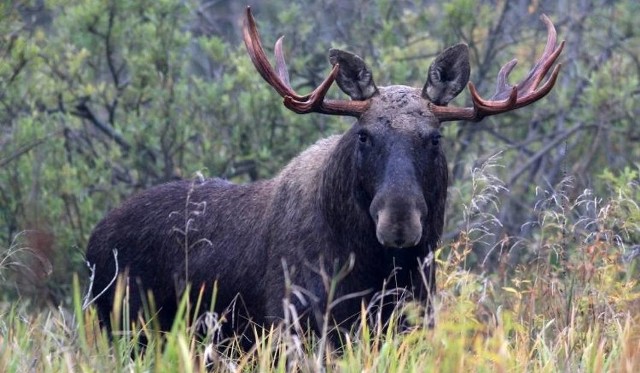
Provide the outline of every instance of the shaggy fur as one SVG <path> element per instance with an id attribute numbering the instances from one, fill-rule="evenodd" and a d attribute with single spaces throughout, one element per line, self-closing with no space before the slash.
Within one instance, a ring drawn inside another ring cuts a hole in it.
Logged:
<path id="1" fill-rule="evenodd" d="M 307 292 L 306 301 L 293 297 L 292 301 L 314 330 L 319 331 L 329 299 L 321 271 L 331 276 L 347 265 L 351 256 L 355 258 L 353 268 L 339 284 L 334 299 L 357 293 L 361 295 L 339 302 L 330 315 L 335 325 L 348 328 L 359 314 L 361 305 L 385 287 L 400 289 L 426 303 L 435 290 L 435 271 L 433 262 L 420 265 L 435 248 L 442 232 L 447 182 L 447 166 L 441 147 L 437 120 L 429 110 L 429 102 L 418 89 L 402 86 L 376 88 L 370 78 L 368 87 L 358 86 L 358 94 L 369 92 L 372 104 L 347 133 L 319 141 L 294 159 L 273 179 L 246 185 L 235 185 L 219 179 L 174 182 L 154 187 L 135 196 L 107 215 L 96 227 L 89 241 L 86 260 L 95 267 L 94 295 L 107 291 L 95 300 L 102 322 L 108 326 L 115 298 L 114 286 L 108 287 L 116 267 L 113 250 L 118 250 L 118 266 L 129 278 L 130 312 L 133 318 L 143 311 L 147 292 L 153 293 L 159 325 L 164 330 L 169 329 L 175 316 L 177 302 L 189 283 L 192 287 L 191 298 L 195 300 L 200 290 L 204 289 L 202 310 L 222 311 L 235 304 L 228 330 L 242 331 L 246 320 L 265 326 L 283 319 L 283 299 L 286 295 L 285 274 L 291 283 Z M 215 285 L 217 289 L 214 307 L 211 303 Z M 354 73 L 348 75 L 359 77 L 367 74 Z M 366 69 L 365 63 L 352 65 Z"/>

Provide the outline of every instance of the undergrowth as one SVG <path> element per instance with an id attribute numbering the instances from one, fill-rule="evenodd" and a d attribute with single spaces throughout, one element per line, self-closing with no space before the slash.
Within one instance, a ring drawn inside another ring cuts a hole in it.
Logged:
<path id="1" fill-rule="evenodd" d="M 83 294 L 77 277 L 74 284 L 73 305 L 70 309 L 52 308 L 35 312 L 24 302 L 0 303 L 0 372 L 121 371 L 141 372 L 206 371 L 205 356 L 212 362 L 211 371 L 245 371 L 276 372 L 300 371 L 375 372 L 559 372 L 640 371 L 640 292 L 636 267 L 640 229 L 638 172 L 629 169 L 620 175 L 604 174 L 612 186 L 612 196 L 605 200 L 594 195 L 588 190 L 572 194 L 571 179 L 564 180 L 555 190 L 539 191 L 539 200 L 534 209 L 536 218 L 524 225 L 520 237 L 506 237 L 494 252 L 499 263 L 495 272 L 482 271 L 482 264 L 472 269 L 467 263 L 475 245 L 481 244 L 484 237 L 496 231 L 492 214 L 499 209 L 497 194 L 506 191 L 490 176 L 491 162 L 474 171 L 474 183 L 469 201 L 465 205 L 465 224 L 459 235 L 436 252 L 438 294 L 435 301 L 436 323 L 435 328 L 419 327 L 400 333 L 375 323 L 361 322 L 357 329 L 344 336 L 344 347 L 341 353 L 335 352 L 317 336 L 287 332 L 295 326 L 256 331 L 259 342 L 251 351 L 241 352 L 233 341 L 222 351 L 197 338 L 187 321 L 185 300 L 173 329 L 162 336 L 156 335 L 146 326 L 135 328 L 111 342 L 98 325 L 95 308 L 82 306 Z M 509 266 L 509 259 L 515 250 L 528 253 L 520 264 Z M 138 348 L 141 331 L 153 336 L 143 354 Z M 400 311 L 406 315 L 419 314 L 420 305 L 408 304 Z M 8 273 L 9 256 L 2 256 L 0 274 Z M 372 320 L 367 310 L 364 306 L 362 320 Z"/>

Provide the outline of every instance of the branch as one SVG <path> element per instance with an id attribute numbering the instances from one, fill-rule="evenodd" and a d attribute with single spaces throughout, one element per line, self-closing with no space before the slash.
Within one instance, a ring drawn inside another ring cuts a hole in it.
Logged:
<path id="1" fill-rule="evenodd" d="M 513 173 L 506 184 L 507 188 L 510 188 L 521 175 L 523 173 L 533 164 L 536 162 L 549 151 L 563 141 L 582 128 L 584 124 L 581 122 L 579 122 L 572 127 L 556 137 L 550 142 L 545 146 L 537 152 L 523 165 Z"/>
<path id="2" fill-rule="evenodd" d="M 131 147 L 129 143 L 110 126 L 99 119 L 94 114 L 87 105 L 87 100 L 84 100 L 76 106 L 76 111 L 72 111 L 71 114 L 84 119 L 88 120 L 101 131 L 116 142 L 125 152 L 129 151 Z"/>
<path id="3" fill-rule="evenodd" d="M 27 144 L 24 144 L 19 147 L 17 151 L 5 158 L 0 160 L 0 168 L 3 168 L 14 160 L 27 153 L 31 150 L 44 142 L 52 137 L 57 135 L 61 133 L 61 131 L 58 131 L 41 138 L 35 140 Z"/>

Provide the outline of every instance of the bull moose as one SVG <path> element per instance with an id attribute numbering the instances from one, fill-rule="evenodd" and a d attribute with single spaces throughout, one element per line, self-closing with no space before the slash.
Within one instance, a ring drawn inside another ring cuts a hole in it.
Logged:
<path id="1" fill-rule="evenodd" d="M 172 325 L 181 296 L 190 288 L 189 298 L 202 297 L 200 309 L 221 312 L 240 301 L 235 317 L 260 325 L 270 325 L 284 318 L 283 302 L 290 284 L 305 290 L 308 299 L 292 301 L 313 331 L 319 332 L 329 301 L 342 299 L 331 307 L 329 316 L 334 326 L 349 327 L 358 316 L 361 306 L 385 288 L 400 289 L 428 307 L 436 289 L 434 256 L 443 228 L 449 169 L 441 146 L 441 125 L 456 120 L 473 121 L 526 106 L 544 97 L 554 86 L 560 67 L 559 63 L 544 80 L 563 48 L 564 42 L 556 45 L 556 29 L 545 15 L 541 16 L 548 33 L 546 48 L 527 76 L 513 87 L 506 80 L 517 61 L 506 63 L 498 73 L 496 93 L 489 99 L 483 99 L 469 80 L 470 68 L 467 45 L 459 44 L 445 49 L 429 67 L 426 84 L 421 89 L 401 85 L 377 86 L 368 65 L 357 55 L 333 48 L 328 53 L 333 68 L 327 78 L 309 95 L 300 95 L 291 88 L 280 37 L 275 46 L 275 68 L 271 65 L 263 49 L 252 12 L 248 7 L 242 33 L 247 51 L 258 72 L 284 100 L 284 106 L 299 114 L 314 113 L 350 116 L 358 119 L 346 133 L 320 140 L 297 156 L 274 178 L 239 186 L 220 179 L 201 179 L 170 182 L 139 193 L 112 211 L 96 226 L 89 241 L 86 258 L 94 270 L 92 289 L 101 322 L 110 327 L 110 313 L 119 299 L 112 280 L 117 273 L 128 278 L 129 315 L 135 321 L 146 307 L 146 294 L 153 294 L 159 328 L 167 331 Z M 468 85 L 472 101 L 471 107 L 451 107 L 446 105 Z M 351 100 L 325 100 L 325 94 L 334 81 Z M 342 276 L 329 300 L 325 279 L 341 272 Z"/>

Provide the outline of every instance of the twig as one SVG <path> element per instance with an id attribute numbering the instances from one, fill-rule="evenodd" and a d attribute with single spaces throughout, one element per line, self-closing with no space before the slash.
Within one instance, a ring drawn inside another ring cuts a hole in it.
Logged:
<path id="1" fill-rule="evenodd" d="M 61 133 L 61 131 L 58 131 L 43 137 L 35 140 L 27 144 L 21 145 L 17 151 L 5 158 L 0 160 L 0 168 L 3 168 L 14 160 L 27 153 L 34 148 L 41 144 L 45 142 L 53 136 L 55 136 Z"/>
<path id="2" fill-rule="evenodd" d="M 83 300 L 82 310 L 84 311 L 100 297 L 114 284 L 117 279 L 119 273 L 118 254 L 118 250 L 113 248 L 113 253 L 115 264 L 115 273 L 113 278 L 101 292 L 97 295 L 91 299 L 89 299 L 90 295 L 91 295 L 95 277 L 95 264 L 91 267 L 87 261 L 87 265 L 91 271 L 89 287 L 85 296 Z"/>

